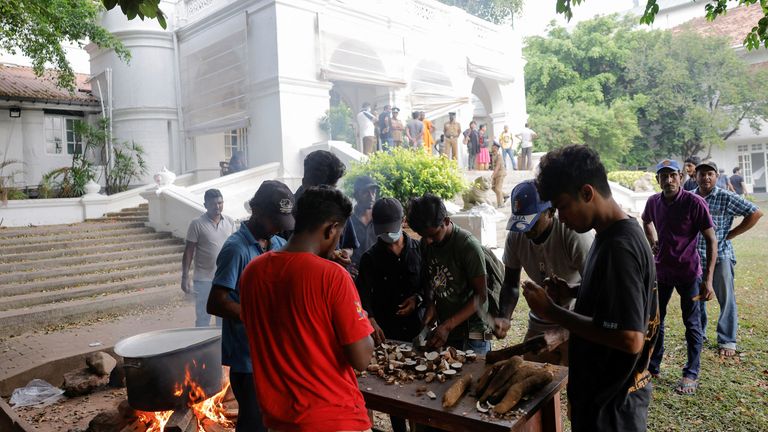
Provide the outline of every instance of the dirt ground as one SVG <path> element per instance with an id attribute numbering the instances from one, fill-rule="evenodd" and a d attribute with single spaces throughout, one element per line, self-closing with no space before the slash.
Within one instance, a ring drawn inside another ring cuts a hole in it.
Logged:
<path id="1" fill-rule="evenodd" d="M 81 432 L 86 430 L 91 419 L 99 413 L 113 409 L 122 401 L 127 398 L 125 389 L 106 388 L 88 395 L 70 398 L 64 397 L 54 404 L 44 407 L 22 407 L 14 410 L 20 417 L 34 427 L 36 431 L 45 432 Z"/>

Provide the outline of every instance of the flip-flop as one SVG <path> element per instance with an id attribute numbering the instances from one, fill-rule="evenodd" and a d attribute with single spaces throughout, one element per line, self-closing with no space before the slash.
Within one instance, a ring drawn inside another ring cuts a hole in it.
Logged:
<path id="1" fill-rule="evenodd" d="M 732 358 L 736 357 L 738 353 L 737 353 L 736 349 L 724 348 L 720 348 L 718 352 L 719 356 L 722 358 Z"/>
<path id="2" fill-rule="evenodd" d="M 699 380 L 694 380 L 688 379 L 687 382 L 685 378 L 680 380 L 674 390 L 677 394 L 684 395 L 694 395 L 699 385 Z"/>

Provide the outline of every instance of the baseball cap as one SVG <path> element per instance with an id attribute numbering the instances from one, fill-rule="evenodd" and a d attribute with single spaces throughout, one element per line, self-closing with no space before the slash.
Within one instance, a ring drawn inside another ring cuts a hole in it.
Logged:
<path id="1" fill-rule="evenodd" d="M 448 115 L 456 115 L 456 112 L 449 112 Z"/>
<path id="2" fill-rule="evenodd" d="M 511 198 L 512 214 L 507 224 L 507 230 L 524 233 L 530 230 L 534 225 L 543 211 L 552 207 L 549 201 L 541 201 L 533 180 L 527 180 L 517 185 L 513 190 L 511 194 Z"/>
<path id="3" fill-rule="evenodd" d="M 368 176 L 361 176 L 356 178 L 354 182 L 354 192 L 357 192 L 369 189 L 369 188 L 374 187 L 378 190 L 379 186 L 377 182 L 372 178 Z"/>
<path id="4" fill-rule="evenodd" d="M 696 165 L 696 171 L 699 171 L 700 169 L 713 170 L 716 172 L 719 172 L 716 163 L 712 161 L 703 161 Z"/>
<path id="5" fill-rule="evenodd" d="M 394 107 L 390 110 L 394 112 L 398 112 L 401 110 L 397 107 Z"/>
<path id="6" fill-rule="evenodd" d="M 661 171 L 665 169 L 673 170 L 676 171 L 680 171 L 680 167 L 677 161 L 672 159 L 665 159 L 661 161 L 656 165 L 656 172 L 657 174 Z"/>
<path id="7" fill-rule="evenodd" d="M 263 182 L 249 203 L 252 209 L 258 209 L 275 222 L 280 230 L 293 230 L 295 221 L 293 216 L 294 202 L 294 195 L 286 185 L 278 181 L 272 180 L 268 180 Z"/>
<path id="8" fill-rule="evenodd" d="M 378 236 L 385 233 L 393 233 L 401 230 L 404 213 L 402 206 L 398 200 L 394 198 L 383 198 L 376 201 L 372 209 L 372 221 L 374 229 L 374 233 Z"/>

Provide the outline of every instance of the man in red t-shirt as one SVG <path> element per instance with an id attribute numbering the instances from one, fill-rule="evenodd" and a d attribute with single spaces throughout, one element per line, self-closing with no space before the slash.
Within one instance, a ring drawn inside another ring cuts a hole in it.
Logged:
<path id="1" fill-rule="evenodd" d="M 371 426 L 353 368 L 362 370 L 367 367 L 373 352 L 372 329 L 349 273 L 338 264 L 330 260 L 352 210 L 351 202 L 339 191 L 333 188 L 322 186 L 307 189 L 298 201 L 295 212 L 295 231 L 286 246 L 279 252 L 270 251 L 256 258 L 246 267 L 240 280 L 241 316 L 248 336 L 256 390 L 266 427 L 283 432 L 298 431 L 367 431 Z"/>

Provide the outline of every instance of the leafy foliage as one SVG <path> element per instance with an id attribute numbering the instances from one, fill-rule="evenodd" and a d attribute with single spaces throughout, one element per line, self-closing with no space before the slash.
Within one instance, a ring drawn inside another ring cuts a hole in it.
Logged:
<path id="1" fill-rule="evenodd" d="M 105 8 L 109 11 L 119 4 L 122 12 L 131 20 L 138 16 L 143 21 L 145 17 L 152 19 L 156 19 L 162 28 L 166 29 L 167 25 L 164 13 L 162 11 L 159 7 L 160 0 L 101 0 Z"/>
<path id="2" fill-rule="evenodd" d="M 369 156 L 368 161 L 353 164 L 345 177 L 343 187 L 346 193 L 351 196 L 355 179 L 364 175 L 370 176 L 377 181 L 381 189 L 381 196 L 397 198 L 405 207 L 411 197 L 420 196 L 426 192 L 430 192 L 444 199 L 452 199 L 466 188 L 465 181 L 456 162 L 443 157 L 434 157 L 420 149 L 414 149 L 394 148 L 391 153 L 385 152 L 377 152 Z"/>
<path id="3" fill-rule="evenodd" d="M 14 169 L 16 165 L 22 165 L 24 162 L 12 159 L 7 159 L 0 162 L 0 203 L 5 205 L 9 199 L 20 199 L 18 193 L 24 194 L 15 187 L 15 176 L 22 173 L 23 171 L 19 169 Z"/>
<path id="4" fill-rule="evenodd" d="M 725 140 L 746 124 L 758 132 L 762 119 L 768 120 L 768 89 L 764 84 L 768 78 L 767 72 L 751 71 L 723 39 L 683 32 L 674 35 L 670 32 L 637 30 L 633 21 L 613 15 L 579 23 L 570 33 L 561 27 L 551 27 L 547 37 L 528 38 L 525 54 L 528 61 L 525 68 L 529 121 L 540 137 L 536 144 L 543 150 L 570 144 L 584 144 L 597 149 L 608 168 L 646 166 L 660 158 L 675 155 L 689 156 L 699 154 L 709 157 L 714 146 L 722 146 Z"/>
<path id="5" fill-rule="evenodd" d="M 747 6 L 759 3 L 764 15 L 753 27 L 751 27 L 746 35 L 743 43 L 748 50 L 757 49 L 761 46 L 768 48 L 768 0 L 738 0 L 738 6 Z M 712 0 L 707 2 L 704 7 L 707 20 L 712 21 L 718 17 L 727 13 L 728 5 L 729 0 Z M 642 24 L 652 24 L 660 8 L 658 4 L 658 0 L 647 0 L 644 10 L 639 22 Z M 563 14 L 569 21 L 572 17 L 572 8 L 585 2 L 587 0 L 557 0 L 556 5 L 556 12 Z"/>
<path id="6" fill-rule="evenodd" d="M 320 127 L 329 134 L 329 139 L 349 142 L 353 143 L 355 140 L 354 130 L 351 124 L 353 118 L 351 108 L 341 100 L 336 104 L 331 106 L 324 116 L 320 119 Z"/>
<path id="7" fill-rule="evenodd" d="M 44 75 L 46 62 L 55 66 L 54 74 L 58 86 L 75 92 L 75 76 L 61 43 L 66 42 L 82 47 L 85 41 L 90 41 L 102 48 L 113 49 L 120 58 L 126 61 L 130 58 L 130 54 L 120 41 L 96 23 L 102 8 L 96 0 L 7 0 L 0 2 L 0 48 L 12 54 L 19 52 L 30 58 L 34 72 L 38 76 Z"/>
<path id="8" fill-rule="evenodd" d="M 519 16 L 522 11 L 524 0 L 438 0 L 443 3 L 463 9 L 468 13 L 493 23 L 498 24 L 504 24 L 508 22 L 515 16 Z"/>
<path id="9" fill-rule="evenodd" d="M 641 171 L 612 171 L 607 173 L 608 180 L 617 183 L 626 188 L 633 190 L 635 182 L 647 174 L 647 172 Z M 661 189 L 657 181 L 653 181 L 652 184 L 653 187 L 656 192 L 661 192 Z"/>

